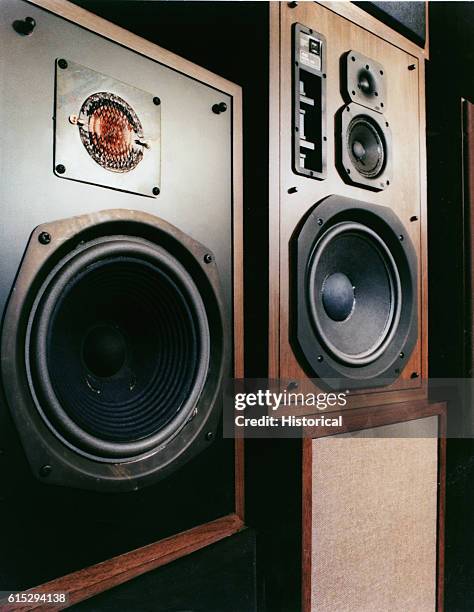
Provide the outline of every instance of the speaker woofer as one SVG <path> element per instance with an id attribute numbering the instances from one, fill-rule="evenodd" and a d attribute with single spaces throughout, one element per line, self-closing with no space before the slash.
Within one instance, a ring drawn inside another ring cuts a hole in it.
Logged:
<path id="1" fill-rule="evenodd" d="M 27 349 L 31 362 L 32 381 L 44 414 L 67 439 L 99 457 L 125 457 L 142 453 L 171 438 L 190 416 L 204 385 L 209 363 L 209 328 L 201 296 L 191 277 L 177 260 L 161 248 L 147 241 L 122 236 L 88 242 L 78 253 L 61 261 L 45 281 L 31 315 Z"/>
<path id="2" fill-rule="evenodd" d="M 399 375 L 401 354 L 405 362 L 413 349 L 417 334 L 416 303 L 416 256 L 412 245 L 397 217 L 390 209 L 337 196 L 330 196 L 315 207 L 300 225 L 292 241 L 293 262 L 292 327 L 292 343 L 302 363 L 311 373 L 327 380 L 331 386 L 337 386 L 339 379 L 344 387 L 378 386 L 387 384 Z"/>
<path id="3" fill-rule="evenodd" d="M 373 230 L 359 223 L 341 222 L 325 233 L 315 247 L 308 269 L 308 298 L 314 327 L 329 352 L 342 363 L 352 365 L 362 365 L 373 362 L 382 354 L 393 338 L 400 317 L 401 295 L 400 280 L 395 262 L 385 243 Z"/>
<path id="4" fill-rule="evenodd" d="M 375 190 L 383 190 L 389 185 L 392 178 L 391 149 L 391 134 L 388 122 L 379 114 L 353 104 L 344 108 L 341 112 L 341 173 L 348 182 L 369 187 Z"/>
<path id="5" fill-rule="evenodd" d="M 29 460 L 38 475 L 43 464 L 55 464 L 47 482 L 102 490 L 131 490 L 157 480 L 175 470 L 210 443 L 204 432 L 215 431 L 220 416 L 223 378 L 229 374 L 228 342 L 217 267 L 208 249 L 161 219 L 135 211 L 112 210 L 40 226 L 32 235 L 6 312 L 2 337 L 2 374 L 8 399 Z M 50 241 L 41 240 L 46 231 Z"/>

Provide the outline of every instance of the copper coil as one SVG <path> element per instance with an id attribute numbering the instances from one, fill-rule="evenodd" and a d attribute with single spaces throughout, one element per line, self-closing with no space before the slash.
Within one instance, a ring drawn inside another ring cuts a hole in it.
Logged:
<path id="1" fill-rule="evenodd" d="M 100 92 L 89 96 L 83 104 L 80 113 L 80 131 L 81 139 L 90 156 L 100 165 L 107 170 L 124 173 L 134 169 L 143 158 L 143 146 L 139 143 L 143 141 L 143 129 L 140 121 L 134 110 L 126 101 L 112 93 Z"/>

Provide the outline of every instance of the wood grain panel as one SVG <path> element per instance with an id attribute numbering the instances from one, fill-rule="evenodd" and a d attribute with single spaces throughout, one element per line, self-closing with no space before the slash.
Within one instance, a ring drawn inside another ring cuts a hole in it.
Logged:
<path id="1" fill-rule="evenodd" d="M 230 515 L 153 544 L 141 548 L 68 575 L 28 590 L 24 593 L 67 593 L 68 604 L 48 604 L 47 610 L 61 610 L 163 565 L 218 541 L 235 533 L 243 528 L 243 523 L 237 515 Z M 14 612 L 46 609 L 42 603 L 10 604 L 4 600 L 0 604 L 0 611 L 5 612 Z"/>
<path id="2" fill-rule="evenodd" d="M 333 2 L 329 7 L 313 3 L 299 3 L 295 9 L 282 2 L 280 6 L 280 139 L 278 153 L 280 160 L 280 270 L 279 279 L 280 297 L 279 330 L 280 378 L 306 380 L 306 374 L 298 363 L 289 343 L 289 241 L 301 217 L 316 203 L 332 193 L 390 207 L 397 213 L 413 243 L 418 256 L 418 341 L 398 380 L 385 389 L 359 393 L 360 401 L 353 401 L 352 406 L 374 405 L 427 397 L 421 378 L 426 371 L 426 327 L 427 286 L 426 281 L 426 198 L 424 132 L 424 68 L 417 57 L 381 38 L 389 30 L 377 28 L 375 34 L 335 12 Z M 382 63 L 387 77 L 387 102 L 385 116 L 391 127 L 393 138 L 393 177 L 390 187 L 380 193 L 345 184 L 336 168 L 336 140 L 339 136 L 334 129 L 336 113 L 345 105 L 340 90 L 340 56 L 352 48 Z M 327 75 L 328 171 L 327 180 L 319 181 L 296 175 L 291 170 L 292 44 L 291 27 L 297 21 L 323 34 L 327 40 Z M 350 15 L 359 14 L 359 9 L 351 7 Z M 297 192 L 288 194 L 290 187 L 297 187 Z M 274 249 L 270 257 L 277 257 Z"/>

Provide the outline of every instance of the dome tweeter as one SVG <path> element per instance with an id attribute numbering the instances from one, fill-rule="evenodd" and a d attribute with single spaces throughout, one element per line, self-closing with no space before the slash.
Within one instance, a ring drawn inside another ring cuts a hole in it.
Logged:
<path id="1" fill-rule="evenodd" d="M 386 81 L 386 75 L 383 65 L 373 59 L 351 50 L 342 57 L 342 88 L 342 94 L 348 103 L 351 101 L 381 113 L 385 112 L 387 108 Z"/>

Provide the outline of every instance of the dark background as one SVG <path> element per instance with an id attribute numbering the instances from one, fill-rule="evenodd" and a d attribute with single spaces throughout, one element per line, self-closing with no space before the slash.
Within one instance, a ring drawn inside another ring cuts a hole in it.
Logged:
<path id="1" fill-rule="evenodd" d="M 267 367 L 268 236 L 268 4 L 264 2 L 147 2 L 122 0 L 78 1 L 76 3 L 156 43 L 241 85 L 244 93 L 244 120 L 245 292 L 245 330 L 249 341 L 246 350 L 246 375 L 250 377 L 265 376 Z M 467 231 L 463 185 L 461 98 L 474 99 L 473 56 L 474 24 L 474 2 L 431 2 L 429 12 L 430 60 L 427 64 L 427 118 L 429 237 L 429 365 L 431 377 L 464 377 L 470 375 L 470 327 L 472 306 L 466 281 L 469 271 L 464 238 Z M 449 439 L 448 444 L 446 536 L 446 608 L 448 612 L 472 611 L 474 606 L 474 445 L 471 440 Z M 386 17 L 380 11 L 380 2 L 364 7 L 417 42 L 421 41 L 423 30 L 420 20 L 420 3 L 390 3 L 393 14 Z M 451 429 L 465 418 L 471 406 L 451 404 L 449 420 Z M 412 20 L 413 32 L 399 22 L 405 19 Z"/>
<path id="2" fill-rule="evenodd" d="M 430 60 L 427 64 L 427 116 L 429 235 L 429 362 L 431 377 L 456 378 L 472 376 L 470 360 L 472 303 L 467 279 L 470 272 L 466 243 L 463 239 L 469 230 L 466 217 L 467 205 L 463 198 L 463 166 L 462 143 L 463 134 L 461 100 L 465 98 L 474 103 L 473 57 L 474 53 L 474 2 L 431 2 L 429 8 Z M 446 569 L 445 582 L 447 612 L 473 611 L 474 604 L 474 441 L 469 439 L 447 439 Z M 454 432 L 465 422 L 472 408 L 470 403 L 464 406 L 454 403 L 449 406 L 448 427 Z"/>

